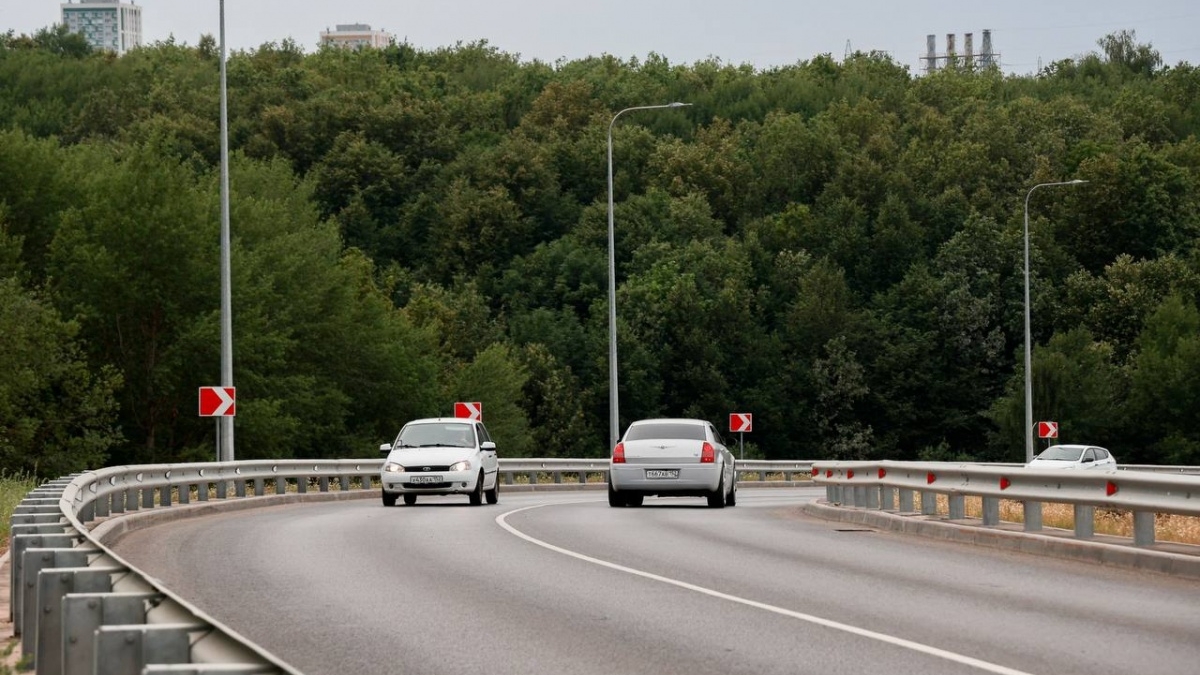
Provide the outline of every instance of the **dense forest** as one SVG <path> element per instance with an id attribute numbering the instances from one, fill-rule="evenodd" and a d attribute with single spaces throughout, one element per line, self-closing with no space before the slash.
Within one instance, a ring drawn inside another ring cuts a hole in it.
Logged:
<path id="1" fill-rule="evenodd" d="M 883 54 L 821 55 L 770 70 L 709 60 L 682 66 L 660 56 L 529 63 L 481 42 L 425 51 L 401 43 L 382 50 L 306 52 L 290 41 L 231 54 L 228 61 L 234 362 L 238 459 L 369 457 L 409 418 L 449 413 L 454 400 L 479 401 L 503 456 L 595 457 L 608 455 L 607 133 L 617 110 L 680 101 L 689 107 L 629 112 L 612 125 L 621 423 L 658 415 L 705 417 L 723 428 L 729 412 L 753 412 L 746 457 L 1022 460 L 1024 456 L 1024 221 L 1029 222 L 1035 419 L 1059 421 L 1062 441 L 1104 444 L 1124 463 L 1200 463 L 1200 70 L 1186 63 L 1171 65 L 1129 31 L 1100 38 L 1097 49 L 1023 77 L 957 66 L 920 77 Z M 197 415 L 197 387 L 220 383 L 220 216 L 219 53 L 210 35 L 196 44 L 158 43 L 118 57 L 93 51 L 60 28 L 0 36 L 0 469 L 51 476 L 101 465 L 211 460 L 215 424 Z M 1030 189 L 1036 184 L 1076 179 L 1087 184 Z"/>

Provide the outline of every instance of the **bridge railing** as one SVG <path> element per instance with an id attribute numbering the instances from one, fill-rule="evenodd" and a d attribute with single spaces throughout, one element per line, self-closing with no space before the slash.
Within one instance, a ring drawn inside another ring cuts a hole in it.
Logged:
<path id="1" fill-rule="evenodd" d="M 935 462 L 820 462 L 813 463 L 812 480 L 826 487 L 826 501 L 832 504 L 855 508 L 915 512 L 915 495 L 920 495 L 920 513 L 936 515 L 936 495 L 943 495 L 947 498 L 949 520 L 965 519 L 965 497 L 981 498 L 983 526 L 999 526 L 1001 500 L 1012 500 L 1022 504 L 1024 530 L 1034 532 L 1043 530 L 1042 505 L 1049 503 L 1069 504 L 1074 508 L 1074 537 L 1084 539 L 1095 537 L 1095 508 L 1132 512 L 1133 544 L 1143 547 L 1155 545 L 1155 514 L 1200 516 L 1200 476 L 1192 475 L 1196 467 L 1153 467 L 1155 471 L 1126 468 L 1115 470 L 1070 470 L 1028 469 L 1021 465 L 987 465 Z"/>

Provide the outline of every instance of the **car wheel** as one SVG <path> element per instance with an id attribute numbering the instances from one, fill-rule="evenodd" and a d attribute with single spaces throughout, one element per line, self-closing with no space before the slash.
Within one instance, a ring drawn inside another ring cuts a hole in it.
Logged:
<path id="1" fill-rule="evenodd" d="M 397 495 L 389 493 L 385 491 L 381 491 L 382 499 L 383 506 L 388 507 L 395 507 L 397 499 Z"/>
<path id="2" fill-rule="evenodd" d="M 726 500 L 726 507 L 732 507 L 736 506 L 736 498 L 737 484 L 735 480 L 730 491 L 728 496 Z"/>
<path id="3" fill-rule="evenodd" d="M 640 507 L 643 505 L 644 497 L 643 495 L 631 495 L 626 498 L 626 505 L 632 507 Z"/>
<path id="4" fill-rule="evenodd" d="M 608 502 L 611 507 L 623 507 L 627 505 L 624 498 L 617 493 L 610 482 L 608 485 Z"/>
<path id="5" fill-rule="evenodd" d="M 414 505 L 417 500 L 417 494 L 403 494 L 403 500 L 406 506 L 410 506 Z"/>
<path id="6" fill-rule="evenodd" d="M 723 508 L 726 503 L 726 498 L 724 486 L 724 479 L 722 475 L 719 483 L 714 493 L 708 495 L 707 499 L 709 508 Z"/>
<path id="7" fill-rule="evenodd" d="M 484 475 L 481 470 L 477 478 L 476 486 L 469 496 L 469 505 L 476 506 L 483 504 L 483 487 Z"/>
<path id="8" fill-rule="evenodd" d="M 493 488 L 485 492 L 486 500 L 488 504 L 496 504 L 498 501 L 499 489 L 500 491 L 499 473 L 497 472 Z"/>

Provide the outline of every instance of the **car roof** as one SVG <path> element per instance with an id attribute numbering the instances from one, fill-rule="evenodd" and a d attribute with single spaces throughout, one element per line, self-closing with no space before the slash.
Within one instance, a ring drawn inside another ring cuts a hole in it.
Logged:
<path id="1" fill-rule="evenodd" d="M 687 418 L 653 418 L 651 419 L 643 419 L 632 422 L 630 426 L 651 423 L 661 423 L 663 422 L 678 423 L 707 424 L 706 420 Z"/>
<path id="2" fill-rule="evenodd" d="M 1048 447 L 1056 447 L 1072 449 L 1083 450 L 1089 448 L 1096 448 L 1105 449 L 1101 446 L 1094 445 L 1088 444 L 1058 444 Z"/>
<path id="3" fill-rule="evenodd" d="M 474 421 L 466 418 L 452 417 L 439 417 L 435 418 L 426 418 L 411 420 L 404 425 L 406 426 L 416 424 L 456 423 L 469 424 L 474 423 Z"/>

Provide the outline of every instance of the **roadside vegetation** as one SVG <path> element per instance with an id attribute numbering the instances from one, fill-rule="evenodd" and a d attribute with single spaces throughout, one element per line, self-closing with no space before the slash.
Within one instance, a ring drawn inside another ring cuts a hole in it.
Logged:
<path id="1" fill-rule="evenodd" d="M 1200 72 L 1121 32 L 1100 38 L 1096 50 L 1025 76 L 956 68 L 920 77 L 882 54 L 798 55 L 794 65 L 762 70 L 712 59 L 691 64 L 604 56 L 555 63 L 527 62 L 480 42 L 424 52 L 402 43 L 382 50 L 306 52 L 288 41 L 232 54 L 229 61 L 233 328 L 239 459 L 368 457 L 408 419 L 450 413 L 454 401 L 479 401 L 503 456 L 600 457 L 608 450 L 607 129 L 617 110 L 680 100 L 690 108 L 630 112 L 612 127 L 621 417 L 755 415 L 754 458 L 1020 461 L 1023 456 L 1023 222 L 1032 185 L 1079 178 L 1088 184 L 1039 190 L 1029 200 L 1035 419 L 1060 422 L 1060 441 L 1104 444 L 1124 463 L 1200 464 Z M 201 461 L 212 457 L 214 422 L 197 416 L 197 387 L 220 383 L 218 56 L 214 39 L 159 43 L 120 57 L 93 52 L 61 29 L 31 35 L 0 34 L 0 451 L 0 470 L 46 478 L 104 465 Z"/>

